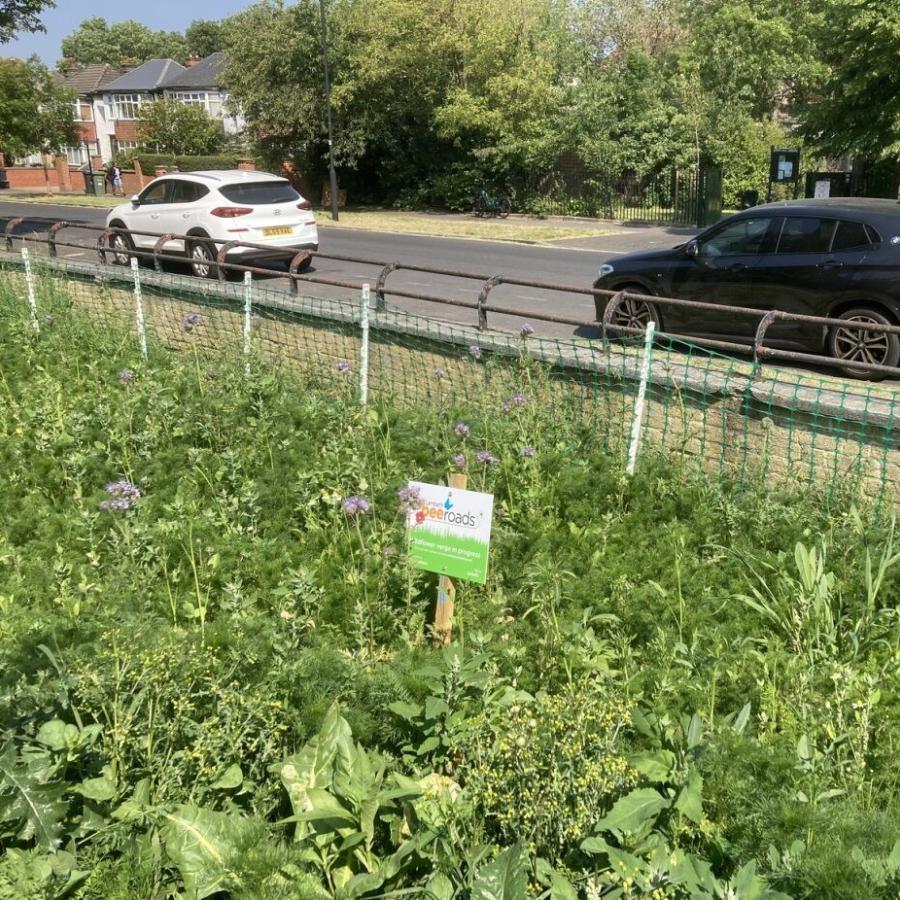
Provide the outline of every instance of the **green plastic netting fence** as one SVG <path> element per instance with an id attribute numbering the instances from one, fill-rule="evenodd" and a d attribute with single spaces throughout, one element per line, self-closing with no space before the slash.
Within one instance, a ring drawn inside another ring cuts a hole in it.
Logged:
<path id="1" fill-rule="evenodd" d="M 640 433 L 642 455 L 658 452 L 742 484 L 757 479 L 770 484 L 813 486 L 829 503 L 838 493 L 892 506 L 900 486 L 900 446 L 898 442 L 898 393 L 892 385 L 861 382 L 796 369 L 762 366 L 679 342 L 677 346 L 657 339 L 653 348 Z M 370 402 L 445 406 L 479 404 L 488 385 L 494 396 L 514 396 L 525 388 L 559 418 L 588 430 L 592 438 L 624 460 L 633 423 L 643 350 L 639 342 L 549 338 L 487 331 L 415 315 L 390 306 L 384 311 L 369 310 L 367 383 Z M 340 380 L 342 391 L 359 378 L 363 334 L 360 296 L 333 301 L 292 295 L 256 280 L 251 284 L 249 348 L 253 358 L 276 371 L 281 367 Z M 245 352 L 245 285 L 202 281 L 140 269 L 141 303 L 147 343 L 152 352 L 188 350 L 208 359 Z M 88 315 L 93 327 L 118 331 L 138 349 L 133 273 L 126 269 L 37 258 L 33 259 L 34 330 L 46 315 Z M 0 262 L 0 315 L 30 321 L 29 294 L 22 262 L 12 257 Z"/>

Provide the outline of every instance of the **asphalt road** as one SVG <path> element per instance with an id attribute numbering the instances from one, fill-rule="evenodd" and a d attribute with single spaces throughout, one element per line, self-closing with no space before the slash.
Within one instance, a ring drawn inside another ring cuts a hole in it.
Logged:
<path id="1" fill-rule="evenodd" d="M 384 233 L 324 226 L 320 227 L 320 250 L 325 253 L 477 273 L 488 276 L 496 274 L 527 280 L 590 288 L 602 260 L 630 250 L 673 245 L 685 240 L 690 231 L 657 227 L 623 226 L 607 237 L 571 239 L 540 245 Z M 554 337 L 578 336 L 593 337 L 598 333 L 594 327 L 534 321 L 534 315 L 546 314 L 590 324 L 595 315 L 591 296 L 500 284 L 491 291 L 490 303 L 515 314 L 489 314 L 490 327 L 517 329 L 524 320 L 531 320 L 541 334 Z M 59 220 L 102 226 L 106 210 L 18 202 L 0 201 L 0 230 L 12 217 L 25 217 L 28 221 L 16 227 L 14 234 L 45 233 L 52 223 Z M 409 292 L 475 303 L 482 281 L 402 270 L 389 276 L 388 286 Z M 318 258 L 308 274 L 313 277 L 374 284 L 381 266 Z M 475 310 L 389 296 L 388 303 L 414 313 L 474 325 L 476 321 Z M 93 261 L 97 233 L 68 227 L 60 233 L 60 240 L 83 243 L 82 249 L 60 247 L 58 255 Z M 302 288 L 304 294 L 329 298 L 351 295 L 349 289 L 308 283 Z M 279 275 L 278 264 L 273 264 L 272 278 L 267 280 L 267 287 L 287 290 L 288 281 Z"/>

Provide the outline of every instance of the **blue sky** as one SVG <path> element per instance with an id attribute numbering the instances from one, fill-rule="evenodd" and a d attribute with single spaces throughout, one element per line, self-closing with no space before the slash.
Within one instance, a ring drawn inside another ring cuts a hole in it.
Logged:
<path id="1" fill-rule="evenodd" d="M 45 11 L 42 18 L 47 34 L 21 34 L 18 39 L 0 47 L 0 56 L 12 56 L 24 58 L 36 53 L 47 65 L 54 65 L 58 59 L 62 39 L 76 29 L 82 20 L 96 16 L 104 17 L 110 22 L 131 19 L 137 20 L 156 30 L 160 29 L 182 31 L 195 19 L 221 19 L 252 4 L 252 0 L 156 0 L 148 3 L 113 3 L 108 0 L 56 0 L 56 8 Z"/>

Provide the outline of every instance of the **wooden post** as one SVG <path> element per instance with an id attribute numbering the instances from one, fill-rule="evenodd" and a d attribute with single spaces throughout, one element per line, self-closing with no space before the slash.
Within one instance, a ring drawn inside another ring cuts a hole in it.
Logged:
<path id="1" fill-rule="evenodd" d="M 455 587 L 451 578 L 440 574 L 434 626 L 434 640 L 437 645 L 445 645 L 450 644 L 453 622 L 455 599 Z M 450 477 L 450 487 L 464 490 L 467 486 L 467 476 L 462 473 L 453 473 Z"/>

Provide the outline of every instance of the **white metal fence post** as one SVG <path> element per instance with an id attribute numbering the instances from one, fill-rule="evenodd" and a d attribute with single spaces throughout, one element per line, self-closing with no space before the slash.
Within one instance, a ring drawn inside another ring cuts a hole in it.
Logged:
<path id="1" fill-rule="evenodd" d="M 641 430 L 644 414 L 646 392 L 650 371 L 655 323 L 651 320 L 646 327 L 643 355 L 640 373 L 639 387 L 634 409 L 626 472 L 627 476 L 633 476 L 635 469 L 639 447 Z"/>
<path id="2" fill-rule="evenodd" d="M 24 267 L 27 293 L 29 305 L 31 326 L 35 333 L 39 333 L 39 328 L 34 280 L 29 251 L 27 248 L 23 247 L 21 251 Z"/>
<path id="3" fill-rule="evenodd" d="M 140 350 L 144 359 L 148 358 L 148 352 L 147 339 L 142 299 L 142 294 L 138 259 L 135 257 L 131 257 L 131 266 L 134 282 L 135 314 L 136 326 Z"/>
<path id="4" fill-rule="evenodd" d="M 369 319 L 370 285 L 365 283 L 362 287 L 361 304 L 361 338 L 360 361 L 360 403 L 366 406 L 368 398 L 368 376 L 369 354 Z"/>
<path id="5" fill-rule="evenodd" d="M 251 331 L 252 301 L 252 275 L 249 271 L 244 273 L 244 309 L 243 332 L 243 354 L 245 358 L 245 376 L 250 374 Z"/>

